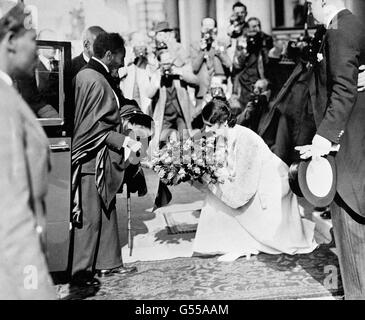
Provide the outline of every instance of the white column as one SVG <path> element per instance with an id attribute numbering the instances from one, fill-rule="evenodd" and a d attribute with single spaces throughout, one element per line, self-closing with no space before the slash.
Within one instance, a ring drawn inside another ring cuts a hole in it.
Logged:
<path id="1" fill-rule="evenodd" d="M 285 24 L 283 24 L 287 27 L 294 27 L 294 23 L 293 12 L 294 9 L 293 4 L 293 0 L 284 0 L 284 10 Z"/>
<path id="2" fill-rule="evenodd" d="M 193 42 L 199 41 L 200 37 L 200 33 L 201 21 L 206 15 L 207 7 L 206 0 L 179 0 L 179 15 L 181 35 L 181 42 L 187 50 Z"/>
<path id="3" fill-rule="evenodd" d="M 181 43 L 186 47 L 186 46 L 188 42 L 188 35 L 190 31 L 189 25 L 187 19 L 186 1 L 184 0 L 179 0 L 178 4 L 179 12 L 179 18 Z"/>
<path id="4" fill-rule="evenodd" d="M 227 32 L 227 19 L 225 9 L 225 0 L 216 0 L 217 21 L 218 29 L 218 34 L 221 35 L 221 36 L 226 34 Z"/>
<path id="5" fill-rule="evenodd" d="M 179 12 L 178 5 L 179 7 L 178 0 L 165 0 L 164 2 L 166 14 L 167 16 L 167 20 L 169 23 L 171 27 L 175 28 L 179 27 Z"/>

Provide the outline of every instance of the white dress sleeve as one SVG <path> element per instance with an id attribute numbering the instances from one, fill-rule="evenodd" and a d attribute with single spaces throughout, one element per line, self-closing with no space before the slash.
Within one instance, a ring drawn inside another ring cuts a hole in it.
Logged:
<path id="1" fill-rule="evenodd" d="M 240 127 L 235 129 L 237 133 L 233 139 L 235 139 L 228 142 L 228 150 L 229 158 L 227 171 L 231 173 L 231 179 L 224 179 L 224 183 L 212 185 L 209 185 L 209 188 L 212 193 L 227 205 L 234 209 L 238 209 L 246 204 L 254 197 L 257 192 L 261 175 L 262 161 L 260 155 L 262 149 L 259 139 L 257 139 L 253 133 Z"/>

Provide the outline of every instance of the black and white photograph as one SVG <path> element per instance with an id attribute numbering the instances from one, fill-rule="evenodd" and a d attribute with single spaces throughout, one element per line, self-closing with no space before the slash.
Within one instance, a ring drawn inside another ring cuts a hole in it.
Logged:
<path id="1" fill-rule="evenodd" d="M 144 319 L 205 315 L 227 317 L 231 315 L 230 301 L 324 301 L 365 300 L 365 0 L 0 0 L 0 300 L 43 300 L 134 301 L 132 315 Z"/>

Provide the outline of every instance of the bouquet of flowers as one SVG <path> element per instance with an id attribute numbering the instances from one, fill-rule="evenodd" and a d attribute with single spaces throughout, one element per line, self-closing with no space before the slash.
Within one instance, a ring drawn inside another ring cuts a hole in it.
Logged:
<path id="1" fill-rule="evenodd" d="M 184 141 L 170 140 L 165 147 L 158 151 L 151 161 L 150 166 L 159 176 L 162 182 L 169 186 L 174 186 L 184 182 L 192 182 L 196 181 L 203 182 L 203 176 L 206 183 L 211 184 L 223 183 L 224 181 L 219 172 L 226 166 L 227 156 L 227 142 L 225 138 L 221 136 L 217 136 L 213 134 L 197 136 Z"/>

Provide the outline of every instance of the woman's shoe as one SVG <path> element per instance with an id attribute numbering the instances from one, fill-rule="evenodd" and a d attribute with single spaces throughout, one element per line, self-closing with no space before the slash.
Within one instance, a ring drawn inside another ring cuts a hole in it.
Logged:
<path id="1" fill-rule="evenodd" d="M 218 261 L 221 262 L 233 262 L 239 259 L 240 257 L 247 256 L 248 260 L 250 258 L 250 254 L 242 253 L 243 252 L 239 253 L 233 252 L 232 253 L 228 253 L 218 258 Z"/>

